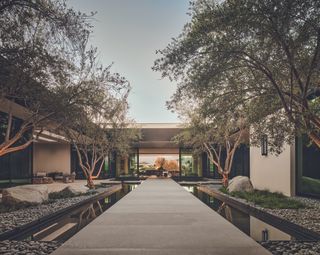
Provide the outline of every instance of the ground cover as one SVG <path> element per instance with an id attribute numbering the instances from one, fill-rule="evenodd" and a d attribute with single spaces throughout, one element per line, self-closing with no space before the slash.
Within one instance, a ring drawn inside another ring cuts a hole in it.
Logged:
<path id="1" fill-rule="evenodd" d="M 290 254 L 299 255 L 316 255 L 320 254 L 320 241 L 316 242 L 311 242 L 295 241 L 291 240 L 293 241 L 268 241 L 260 242 L 260 244 L 271 252 L 275 255 L 292 255 Z"/>
<path id="2" fill-rule="evenodd" d="M 247 203 L 257 208 L 306 228 L 315 232 L 320 233 L 320 200 L 303 197 L 287 197 L 282 194 L 269 192 L 270 191 L 259 191 L 252 194 L 241 193 L 241 192 L 230 193 L 224 188 L 219 188 L 219 191 L 224 193 L 243 203 Z M 295 240 L 289 241 L 273 241 L 259 242 L 266 248 L 275 255 L 287 255 L 291 254 L 304 255 L 320 254 L 320 242 L 307 242 Z M 217 187 L 210 185 L 210 189 L 217 189 Z M 270 203 L 276 203 L 273 205 L 270 206 Z M 263 203 L 260 199 L 264 199 Z"/>
<path id="3" fill-rule="evenodd" d="M 48 242 L 40 241 L 11 241 L 7 240 L 5 241 L 1 241 L 0 244 L 0 254 L 11 255 L 45 255 L 50 254 L 62 244 L 59 242 L 52 241 Z"/>
<path id="4" fill-rule="evenodd" d="M 306 228 L 315 232 L 320 233 L 320 200 L 318 199 L 309 198 L 297 196 L 289 198 L 288 197 L 289 201 L 297 201 L 305 205 L 304 207 L 294 208 L 296 206 L 292 206 L 289 208 L 274 208 L 275 207 L 270 208 L 266 208 L 252 202 L 250 202 L 243 198 L 233 196 L 233 198 L 243 203 L 247 203 L 259 209 L 289 221 Z M 227 194 L 228 192 L 224 189 L 220 187 L 219 191 L 230 196 L 233 194 Z M 219 189 L 212 185 L 208 185 L 208 188 L 215 190 Z"/>
<path id="5" fill-rule="evenodd" d="M 311 178 L 309 177 L 303 176 L 302 179 L 301 191 L 304 193 L 311 194 L 320 194 L 320 180 L 318 179 Z"/>
<path id="6" fill-rule="evenodd" d="M 258 205 L 264 208 L 277 209 L 293 209 L 306 208 L 307 206 L 302 202 L 288 197 L 280 193 L 276 192 L 271 192 L 267 190 L 255 190 L 252 192 L 239 191 L 233 192 L 228 192 L 223 186 L 220 190 L 220 191 L 226 194 L 228 194 L 234 197 L 245 199 L 248 202 L 250 202 L 256 205 Z"/>
<path id="7" fill-rule="evenodd" d="M 49 201 L 54 201 L 56 199 L 60 199 L 76 197 L 81 196 L 88 196 L 99 193 L 95 190 L 89 190 L 88 192 L 84 193 L 80 193 L 76 194 L 72 192 L 68 189 L 64 189 L 64 190 L 57 192 L 53 192 L 49 193 Z"/>

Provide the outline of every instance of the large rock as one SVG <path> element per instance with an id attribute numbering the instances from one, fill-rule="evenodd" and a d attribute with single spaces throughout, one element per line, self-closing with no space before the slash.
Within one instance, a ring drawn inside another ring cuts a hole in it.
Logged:
<path id="1" fill-rule="evenodd" d="M 24 186 L 20 186 L 4 189 L 2 193 L 2 200 L 3 204 L 12 205 L 22 204 L 27 205 L 40 204 L 48 200 L 48 187 L 45 185 L 22 185 Z"/>
<path id="2" fill-rule="evenodd" d="M 227 190 L 230 192 L 240 191 L 251 192 L 254 190 L 253 186 L 249 178 L 245 176 L 237 176 L 230 180 Z"/>
<path id="3" fill-rule="evenodd" d="M 83 185 L 82 186 L 76 185 L 71 185 L 73 186 L 68 186 L 64 188 L 61 192 L 65 193 L 69 193 L 75 195 L 80 195 L 85 193 L 88 192 L 89 188 Z"/>

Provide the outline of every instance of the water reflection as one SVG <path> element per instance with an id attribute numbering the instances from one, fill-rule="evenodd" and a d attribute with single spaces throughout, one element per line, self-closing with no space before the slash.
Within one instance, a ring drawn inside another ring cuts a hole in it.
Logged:
<path id="1" fill-rule="evenodd" d="M 192 193 L 203 202 L 211 208 L 220 214 L 243 232 L 251 237 L 256 241 L 271 240 L 291 240 L 295 238 L 286 233 L 248 214 L 234 208 L 228 205 L 220 200 L 209 195 L 199 190 L 198 190 L 196 186 L 183 186 L 186 190 Z"/>
<path id="2" fill-rule="evenodd" d="M 41 226 L 31 234 L 29 234 L 25 239 L 39 241 L 59 241 L 64 242 L 76 233 L 109 208 L 119 200 L 125 195 L 137 187 L 137 185 L 124 184 L 121 190 L 111 195 L 92 202 L 72 211 L 56 220 L 55 222 L 48 226 Z"/>

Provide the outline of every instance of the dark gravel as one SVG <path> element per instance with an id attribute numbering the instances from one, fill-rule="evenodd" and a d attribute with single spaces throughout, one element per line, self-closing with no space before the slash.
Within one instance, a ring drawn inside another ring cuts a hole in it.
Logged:
<path id="1" fill-rule="evenodd" d="M 299 209 L 268 209 L 264 208 L 262 209 L 266 211 L 277 216 L 281 217 L 294 223 L 314 231 L 320 233 L 320 200 L 308 198 L 298 197 L 293 197 L 293 199 L 295 199 L 307 205 L 307 208 Z"/>
<path id="2" fill-rule="evenodd" d="M 272 254 L 277 255 L 316 255 L 320 254 L 320 242 L 313 242 L 291 241 L 268 241 L 266 242 L 261 242 L 260 244 L 270 251 Z"/>
<path id="3" fill-rule="evenodd" d="M 98 188 L 96 193 L 88 194 L 80 196 L 75 197 L 58 199 L 52 200 L 47 203 L 39 205 L 27 207 L 12 211 L 8 212 L 4 212 L 0 213 L 0 233 L 10 230 L 22 225 L 38 219 L 44 216 L 55 212 L 58 210 L 65 208 L 82 201 L 96 195 L 98 193 L 106 191 L 107 188 Z"/>
<path id="4" fill-rule="evenodd" d="M 61 244 L 62 243 L 51 241 L 52 242 L 34 241 L 1 241 L 0 244 L 0 254 L 5 255 L 46 255 L 51 253 L 58 248 Z"/>
<path id="5" fill-rule="evenodd" d="M 299 209 L 273 209 L 263 208 L 259 206 L 240 198 L 232 197 L 232 198 L 241 202 L 255 207 L 259 209 L 275 215 L 282 218 L 316 232 L 320 233 L 320 200 L 308 198 L 300 197 L 291 197 L 305 204 L 307 208 Z M 308 242 L 293 240 L 289 241 L 274 241 L 260 242 L 262 246 L 268 249 L 272 254 L 279 255 L 320 255 L 320 241 L 316 242 Z M 211 185 L 209 186 L 211 189 L 218 190 L 219 187 Z"/>
<path id="6" fill-rule="evenodd" d="M 259 209 L 275 215 L 285 219 L 306 228 L 314 231 L 320 233 L 320 200 L 302 197 L 292 197 L 292 199 L 298 200 L 306 205 L 306 208 L 296 209 L 274 209 L 264 208 L 251 202 L 249 202 L 244 199 L 234 197 L 230 197 L 232 198 L 246 204 L 248 204 Z M 209 188 L 220 191 L 218 190 L 219 186 L 212 185 L 208 185 Z M 229 195 L 222 193 L 224 195 L 230 196 Z"/>

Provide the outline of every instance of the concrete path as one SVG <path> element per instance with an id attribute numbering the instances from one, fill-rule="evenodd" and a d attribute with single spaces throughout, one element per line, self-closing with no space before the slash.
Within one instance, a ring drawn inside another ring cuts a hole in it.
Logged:
<path id="1" fill-rule="evenodd" d="M 52 254 L 57 255 L 69 255 L 136 254 L 144 254 L 159 255 L 165 254 L 182 255 L 221 254 L 254 255 L 271 254 L 252 239 L 247 236 L 175 182 L 169 179 L 162 179 L 158 180 L 147 180 L 74 236 Z"/>

